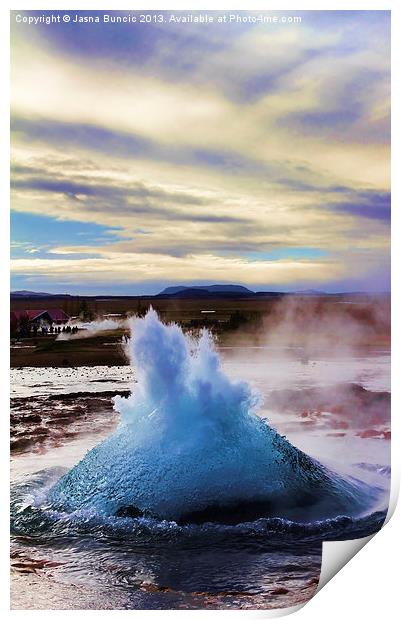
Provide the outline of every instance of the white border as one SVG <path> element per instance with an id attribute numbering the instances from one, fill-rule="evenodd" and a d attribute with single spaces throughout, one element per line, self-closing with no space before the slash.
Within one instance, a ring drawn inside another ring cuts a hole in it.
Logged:
<path id="1" fill-rule="evenodd" d="M 394 618 L 400 606 L 398 595 L 399 553 L 401 512 L 399 507 L 393 519 L 336 577 L 331 584 L 298 611 L 298 617 L 310 620 L 324 618 L 330 620 L 344 614 L 350 619 L 354 613 L 365 618 Z M 172 1 L 132 2 L 115 1 L 112 10 L 165 9 L 180 10 L 290 10 L 296 12 L 308 10 L 392 10 L 392 43 L 393 73 L 396 77 L 393 83 L 392 108 L 401 111 L 398 72 L 399 67 L 394 65 L 401 56 L 399 10 L 396 1 L 321 1 L 285 2 L 254 0 L 234 0 Z M 396 113 L 393 113 L 393 159 L 392 163 L 393 179 L 392 191 L 393 201 L 392 253 L 393 345 L 392 372 L 393 381 L 392 452 L 392 495 L 390 513 L 394 511 L 399 488 L 401 453 L 398 449 L 400 434 L 400 329 L 395 317 L 401 317 L 399 277 L 399 267 L 401 260 L 399 197 L 400 193 L 399 173 L 400 161 L 396 150 L 399 146 L 400 126 Z M 2 321 L 4 349 L 1 359 L 1 422 L 3 426 L 1 436 L 5 444 L 1 454 L 1 472 L 7 472 L 9 467 L 9 452 L 8 393 L 9 371 L 8 322 L 9 260 L 8 256 L 9 238 L 8 212 L 9 198 L 9 154 L 8 143 L 3 138 L 1 146 L 2 194 L 2 217 L 0 231 L 2 309 L 4 313 Z M 110 9 L 110 2 L 99 1 L 51 2 L 43 0 L 39 2 L 6 0 L 0 7 L 0 34 L 3 47 L 1 61 L 4 76 L 2 94 L 0 101 L 0 121 L 5 137 L 9 131 L 8 87 L 9 63 L 9 10 L 84 9 L 101 10 Z M 16 617 L 25 617 L 29 615 L 55 618 L 67 614 L 95 613 L 99 615 L 125 613 L 120 611 L 9 611 L 8 502 L 8 478 L 3 474 L 4 486 L 1 522 L 3 560 L 0 584 L 4 587 L 0 604 L 2 609 Z M 167 618 L 174 618 L 180 611 L 129 611 L 139 618 L 162 614 Z M 185 614 L 203 614 L 202 619 L 218 613 L 221 617 L 232 617 L 239 612 L 231 611 L 184 611 Z M 249 616 L 274 616 L 288 614 L 291 610 L 242 611 Z M 343 543 L 328 543 L 339 548 Z M 345 558 L 343 549 L 339 557 Z M 338 557 L 334 562 L 335 567 L 338 562 Z M 356 551 L 355 545 L 352 554 Z"/>

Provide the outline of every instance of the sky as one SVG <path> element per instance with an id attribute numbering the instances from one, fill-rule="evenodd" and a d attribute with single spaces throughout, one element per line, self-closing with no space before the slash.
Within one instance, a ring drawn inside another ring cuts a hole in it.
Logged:
<path id="1" fill-rule="evenodd" d="M 99 17 L 99 23 L 75 23 L 76 12 L 13 11 L 11 15 L 11 288 L 78 294 L 153 294 L 172 284 L 237 283 L 256 290 L 388 291 L 390 287 L 390 13 L 385 11 L 297 11 L 302 23 L 288 23 L 294 12 L 264 12 L 279 17 L 276 23 L 218 23 L 224 12 L 207 12 L 215 18 L 212 24 L 170 22 L 170 17 L 188 13 L 165 11 L 162 23 L 103 23 L 104 11 L 79 11 L 78 16 Z M 21 18 L 69 14 L 70 22 L 27 24 Z M 108 15 L 139 17 L 139 12 L 115 12 Z"/>

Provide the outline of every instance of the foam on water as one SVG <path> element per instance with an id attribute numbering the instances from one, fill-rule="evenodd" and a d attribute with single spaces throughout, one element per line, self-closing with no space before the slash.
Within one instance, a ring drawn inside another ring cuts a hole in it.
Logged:
<path id="1" fill-rule="evenodd" d="M 93 449 L 52 488 L 49 497 L 55 509 L 70 512 L 89 509 L 105 516 L 124 514 L 185 522 L 193 520 L 225 520 L 230 513 L 237 522 L 265 516 L 287 516 L 303 521 L 347 515 L 354 516 L 367 512 L 376 498 L 375 491 L 355 481 L 338 476 L 293 446 L 256 414 L 262 398 L 245 381 L 231 381 L 223 371 L 210 334 L 204 330 L 198 339 L 186 336 L 176 324 L 164 325 L 152 309 L 145 318 L 131 320 L 130 352 L 137 382 L 128 398 L 115 397 L 115 407 L 121 414 L 120 426 L 112 435 Z"/>

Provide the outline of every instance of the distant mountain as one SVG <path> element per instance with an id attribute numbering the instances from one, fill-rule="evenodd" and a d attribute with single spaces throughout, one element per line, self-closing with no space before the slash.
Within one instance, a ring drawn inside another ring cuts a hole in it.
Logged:
<path id="1" fill-rule="evenodd" d="M 53 294 L 42 292 L 37 292 L 26 290 L 20 290 L 16 291 L 12 291 L 11 294 L 12 297 L 49 297 L 53 296 Z"/>
<path id="2" fill-rule="evenodd" d="M 218 284 L 216 285 L 194 286 L 171 286 L 166 288 L 155 297 L 163 296 L 176 297 L 209 297 L 217 294 L 218 296 L 227 295 L 244 295 L 251 296 L 255 294 L 254 292 L 243 286 L 239 285 L 222 285 Z"/>
<path id="3" fill-rule="evenodd" d="M 182 286 L 169 286 L 171 287 L 166 287 L 164 290 L 157 294 L 158 295 L 172 295 L 176 293 L 180 292 L 190 287 Z"/>

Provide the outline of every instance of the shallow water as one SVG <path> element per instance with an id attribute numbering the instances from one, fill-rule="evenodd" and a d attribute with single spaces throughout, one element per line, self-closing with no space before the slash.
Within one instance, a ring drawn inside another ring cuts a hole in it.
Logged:
<path id="1" fill-rule="evenodd" d="M 311 359 L 306 363 L 302 356 L 302 350 L 290 350 L 267 346 L 257 347 L 220 347 L 219 351 L 226 371 L 229 376 L 248 380 L 255 384 L 263 392 L 286 387 L 299 388 L 312 385 L 325 385 L 342 381 L 355 382 L 371 390 L 381 390 L 390 391 L 390 352 L 380 349 L 367 355 L 336 357 L 332 359 L 319 358 Z M 24 397 L 85 391 L 96 392 L 106 390 L 129 389 L 135 374 L 131 366 L 108 366 L 86 367 L 66 368 L 42 368 L 28 367 L 11 369 L 11 397 Z"/>
<path id="2" fill-rule="evenodd" d="M 31 443 L 13 452 L 12 461 L 13 496 L 12 521 L 12 608 L 93 609 L 113 609 L 231 608 L 252 609 L 290 606 L 311 598 L 319 580 L 322 540 L 353 538 L 378 530 L 385 514 L 389 481 L 389 442 L 384 433 L 389 427 L 389 407 L 380 405 L 380 415 L 371 409 L 370 394 L 389 390 L 389 355 L 382 351 L 377 356 L 311 360 L 307 363 L 282 351 L 272 356 L 272 349 L 222 349 L 223 366 L 229 376 L 251 380 L 265 396 L 265 407 L 259 414 L 268 416 L 270 424 L 297 446 L 340 473 L 353 476 L 382 491 L 375 507 L 359 519 L 344 517 L 302 525 L 284 519 L 266 518 L 233 526 L 212 524 L 179 526 L 173 522 L 100 516 L 89 511 L 78 511 L 71 515 L 50 511 L 46 503 L 46 489 L 114 428 L 118 421 L 105 394 L 102 408 L 95 394 L 75 396 L 70 400 L 57 399 L 58 395 L 124 391 L 133 383 L 131 367 L 56 369 L 16 369 L 12 371 L 12 394 L 16 403 L 20 428 L 32 428 L 35 423 L 24 420 L 36 403 L 38 410 L 48 409 L 48 416 L 41 416 L 40 429 L 49 423 L 53 406 L 64 412 L 66 407 L 79 404 L 82 413 L 75 412 L 73 421 L 59 418 L 57 444 L 53 436 L 31 433 Z M 369 394 L 356 392 L 362 409 L 357 417 L 353 409 L 342 413 L 337 402 L 325 411 L 319 406 L 306 412 L 296 407 L 293 399 L 287 409 L 273 394 L 289 388 L 303 393 L 312 386 L 320 391 L 331 385 L 338 385 L 345 409 L 350 401 L 344 383 L 363 386 Z M 361 436 L 374 421 L 375 436 Z M 72 423 L 76 433 L 67 436 Z M 57 398 L 47 401 L 49 393 Z"/>

